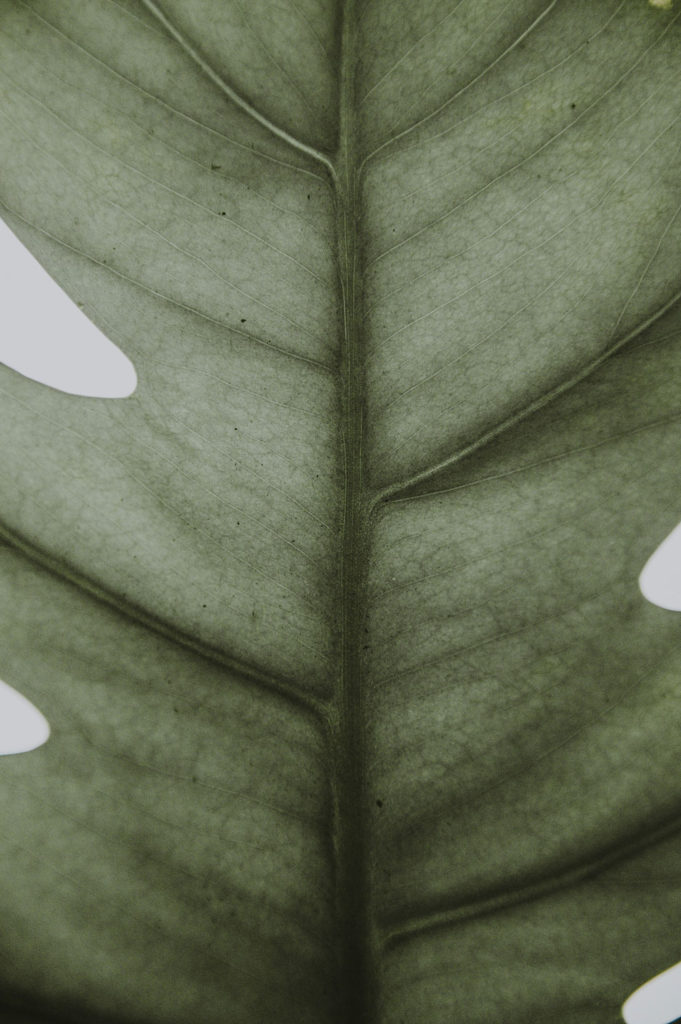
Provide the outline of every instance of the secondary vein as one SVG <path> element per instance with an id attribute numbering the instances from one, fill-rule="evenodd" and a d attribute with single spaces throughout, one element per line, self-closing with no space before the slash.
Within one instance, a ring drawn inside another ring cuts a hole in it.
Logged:
<path id="1" fill-rule="evenodd" d="M 284 129 L 273 122 L 252 105 L 226 82 L 205 59 L 198 50 L 170 20 L 158 4 L 152 0 L 141 0 L 144 6 L 163 26 L 166 30 L 192 59 L 211 82 L 237 106 L 268 131 L 292 147 L 325 166 L 335 181 L 336 174 L 335 165 L 328 155 L 296 138 Z"/>
<path id="2" fill-rule="evenodd" d="M 215 664 L 223 666 L 243 679 L 286 700 L 307 713 L 312 714 L 317 722 L 324 721 L 324 703 L 290 680 L 272 675 L 267 671 L 208 645 L 172 627 L 145 610 L 97 583 L 79 572 L 66 562 L 49 554 L 0 521 L 0 543 L 14 549 L 63 582 L 79 588 L 137 624 L 143 626 L 170 641 Z"/>

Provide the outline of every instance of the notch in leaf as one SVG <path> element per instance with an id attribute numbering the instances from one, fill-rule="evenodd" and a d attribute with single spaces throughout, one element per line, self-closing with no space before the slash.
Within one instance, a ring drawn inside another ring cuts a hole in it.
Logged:
<path id="1" fill-rule="evenodd" d="M 681 962 L 656 976 L 636 990 L 625 1002 L 622 1009 L 622 1014 L 626 1024 L 676 1024 L 681 1018 Z"/>
<path id="2" fill-rule="evenodd" d="M 647 561 L 639 577 L 639 586 L 644 597 L 653 604 L 668 610 L 681 611 L 681 524 L 679 524 L 658 547 Z"/>
<path id="3" fill-rule="evenodd" d="M 28 378 L 66 393 L 85 397 L 128 398 L 137 388 L 136 370 L 129 358 L 95 326 L 38 263 L 4 222 L 0 220 L 0 297 L 3 313 L 0 341 L 0 361 Z"/>
<path id="4" fill-rule="evenodd" d="M 0 755 L 16 754 L 31 751 L 44 744 L 50 736 L 50 726 L 43 714 L 24 696 L 8 684 L 0 680 Z"/>

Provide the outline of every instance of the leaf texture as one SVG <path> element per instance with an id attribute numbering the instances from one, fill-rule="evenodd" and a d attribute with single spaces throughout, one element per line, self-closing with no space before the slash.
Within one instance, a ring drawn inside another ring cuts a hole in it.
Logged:
<path id="1" fill-rule="evenodd" d="M 54 732 L 44 749 L 2 761 L 0 1007 L 11 1024 L 250 1024 L 270 1020 L 338 1024 L 614 1023 L 629 992 L 679 958 L 678 622 L 643 600 L 636 583 L 642 564 L 679 520 L 681 158 L 678 15 L 638 0 L 547 2 L 259 0 L 1 0 L 0 7 L 1 216 L 98 326 L 135 362 L 139 389 L 126 401 L 74 398 L 0 368 L 1 676 L 44 710 Z"/>

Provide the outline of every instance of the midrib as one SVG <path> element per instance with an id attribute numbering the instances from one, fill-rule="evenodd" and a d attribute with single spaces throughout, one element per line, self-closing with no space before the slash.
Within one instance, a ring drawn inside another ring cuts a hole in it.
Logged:
<path id="1" fill-rule="evenodd" d="M 362 442 L 364 381 L 361 347 L 361 277 L 360 264 L 358 170 L 354 84 L 356 61 L 356 0 L 345 0 L 343 15 L 340 67 L 339 142 L 335 165 L 337 243 L 342 309 L 341 334 L 342 425 L 341 436 L 344 489 L 340 585 L 341 673 L 336 719 L 336 753 L 334 769 L 337 922 L 340 945 L 338 1020 L 344 1024 L 367 1024 L 375 1019 L 374 1006 L 375 980 L 366 840 L 368 805 L 364 781 L 364 719 L 362 701 L 360 644 L 365 622 L 366 582 L 366 534 L 368 503 L 363 484 L 362 463 Z"/>
<path id="2" fill-rule="evenodd" d="M 332 993 L 338 1024 L 373 1024 L 377 1020 L 376 947 L 371 911 L 369 859 L 367 855 L 366 828 L 370 812 L 364 779 L 365 719 L 362 708 L 361 651 L 366 605 L 367 534 L 371 511 L 374 506 L 362 480 L 362 440 L 364 397 L 364 379 L 361 349 L 361 290 L 359 220 L 359 173 L 354 86 L 357 46 L 356 0 L 342 0 L 338 150 L 333 158 L 295 138 L 251 105 L 222 78 L 154 0 L 141 0 L 145 8 L 156 18 L 209 79 L 230 100 L 271 133 L 325 167 L 335 192 L 337 245 L 342 310 L 340 319 L 341 427 L 340 440 L 344 485 L 340 577 L 340 682 L 338 696 L 330 715 L 333 748 L 332 787 L 334 806 L 335 895 L 338 948 L 337 990 Z"/>

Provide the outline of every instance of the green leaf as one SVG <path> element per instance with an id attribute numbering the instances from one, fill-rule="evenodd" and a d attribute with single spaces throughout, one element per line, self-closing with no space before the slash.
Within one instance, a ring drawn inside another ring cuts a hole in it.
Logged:
<path id="1" fill-rule="evenodd" d="M 613 1024 L 632 989 L 679 959 L 679 624 L 676 615 L 645 602 L 636 585 L 643 564 L 681 517 L 680 415 L 681 90 L 679 13 L 643 1 L 349 0 L 341 7 L 328 0 L 0 0 L 0 203 L 4 220 L 137 368 L 138 391 L 128 400 L 87 399 L 57 392 L 0 366 L 1 678 L 37 704 L 53 730 L 44 748 L 0 761 L 2 917 L 0 1007 L 9 1024 L 262 1024 L 490 1024 Z"/>

